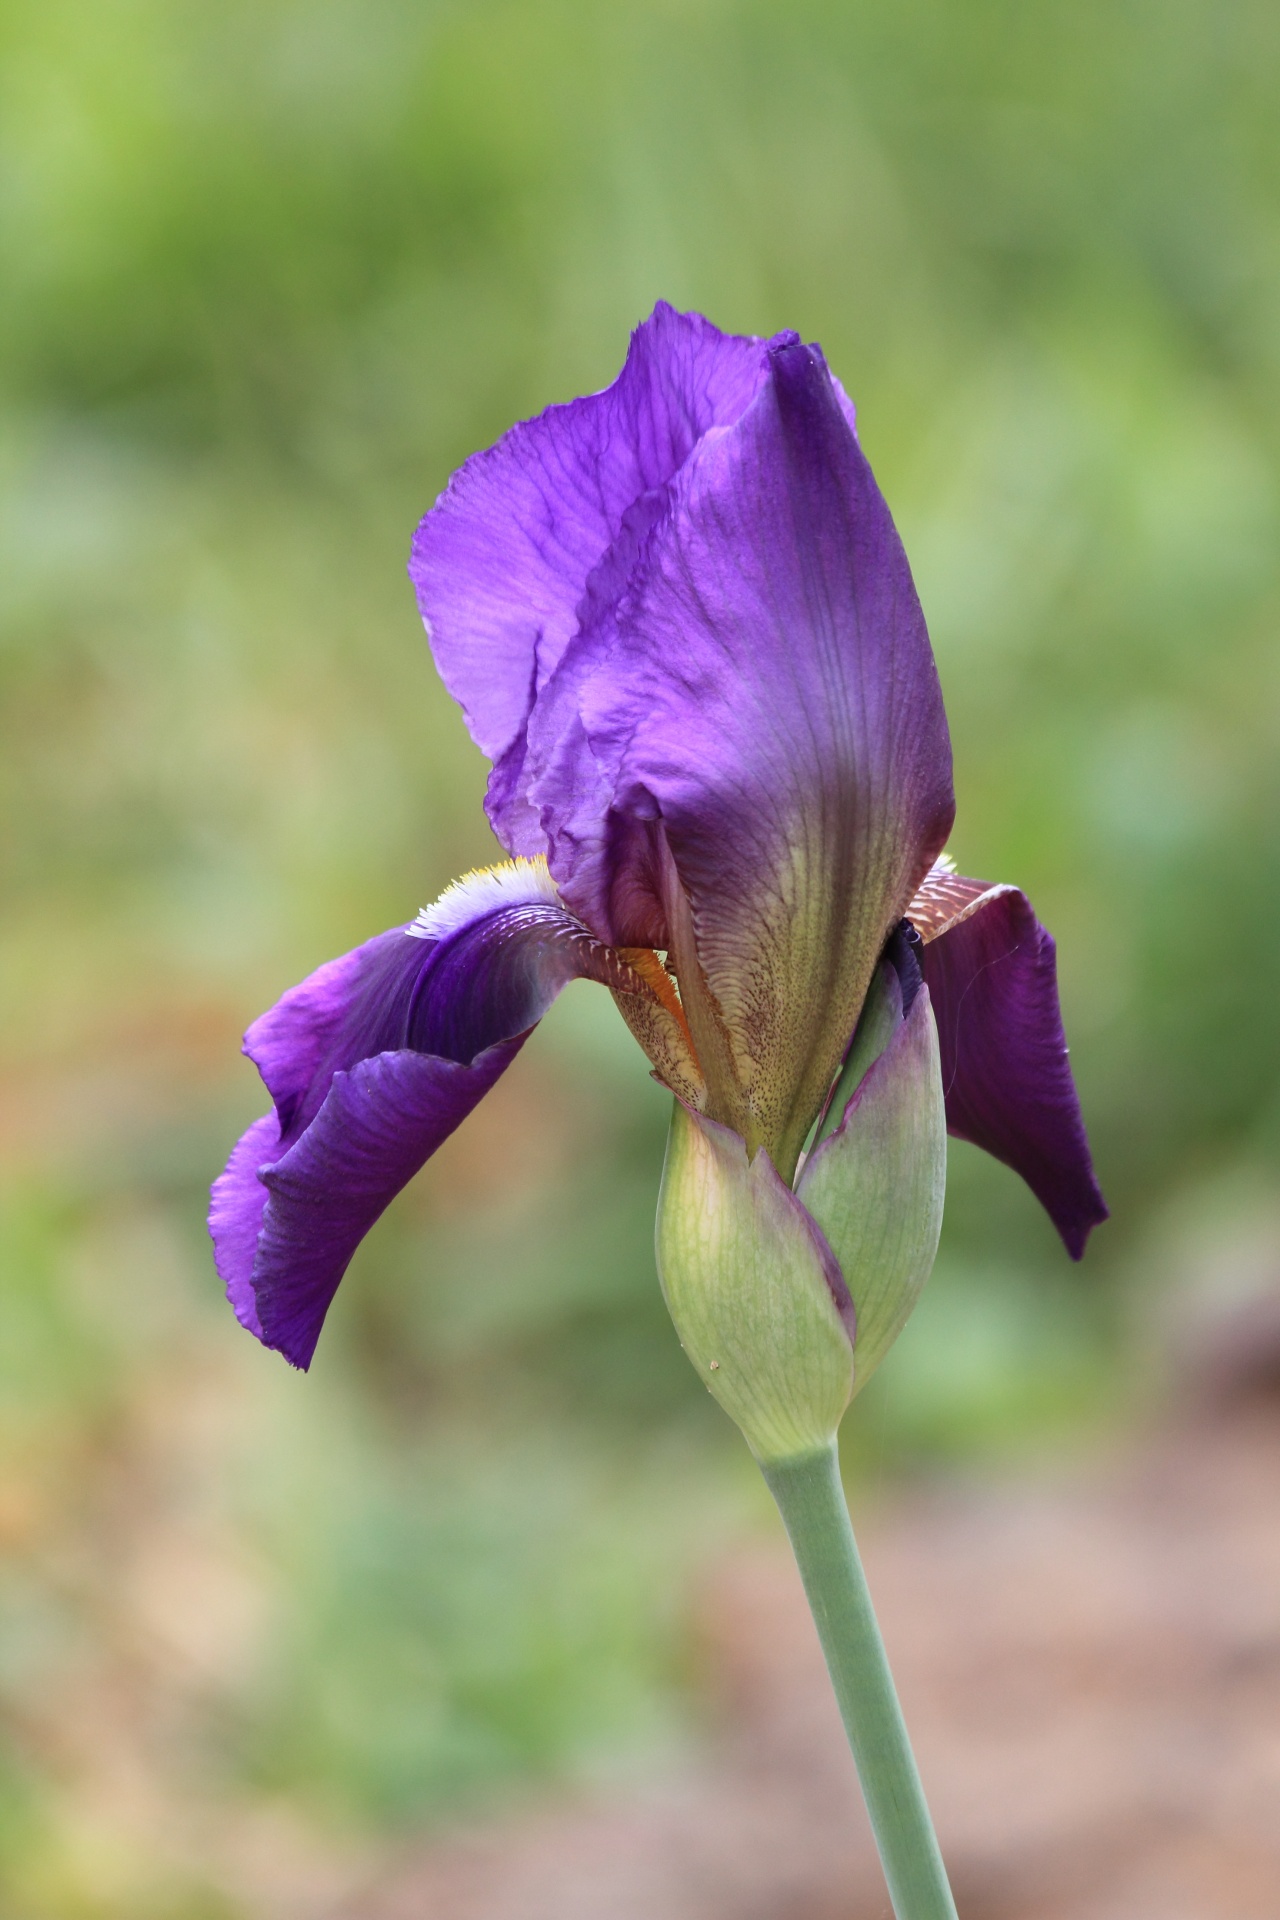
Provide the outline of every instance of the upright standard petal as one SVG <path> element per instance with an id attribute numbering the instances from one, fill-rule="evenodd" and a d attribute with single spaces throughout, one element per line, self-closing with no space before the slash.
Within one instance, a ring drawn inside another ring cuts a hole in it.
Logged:
<path id="1" fill-rule="evenodd" d="M 1109 1216 L 1096 1180 L 1065 1041 L 1058 996 L 1055 943 L 1019 889 L 965 878 L 940 866 L 932 872 L 907 910 L 923 941 L 921 963 L 938 1027 L 948 1132 L 983 1148 L 1018 1172 L 1043 1204 L 1073 1259 L 1081 1258 L 1091 1229 Z"/>
<path id="2" fill-rule="evenodd" d="M 820 354 L 789 334 L 771 344 L 765 383 L 735 425 L 706 434 L 669 489 L 669 506 L 641 544 L 626 592 L 572 640 L 529 725 L 529 792 L 550 838 L 550 864 L 566 901 L 603 939 L 670 946 L 709 1089 L 708 1111 L 756 1146 L 765 1144 L 786 1179 L 852 1033 L 882 944 L 946 838 L 954 814 L 949 736 L 929 640 L 901 544 Z"/>
<path id="3" fill-rule="evenodd" d="M 276 1102 L 276 1111 L 248 1129 L 214 1188 L 210 1218 L 216 1263 L 241 1323 L 301 1367 L 309 1363 L 325 1314 L 355 1248 L 393 1197 L 495 1082 L 565 983 L 583 976 L 656 1004 L 650 1023 L 671 1022 L 643 970 L 602 946 L 558 903 L 543 863 L 521 863 L 462 882 L 413 926 L 385 934 L 312 975 L 250 1029 L 245 1043 Z"/>
<path id="4" fill-rule="evenodd" d="M 663 492 L 707 430 L 738 418 L 763 379 L 763 342 L 724 334 L 698 314 L 679 314 L 663 301 L 634 335 L 623 371 L 607 390 L 550 409 L 510 430 L 494 447 L 467 460 L 417 530 L 409 568 L 441 678 L 463 709 L 474 740 L 495 764 L 488 799 L 489 818 L 509 851 L 530 854 L 546 850 L 537 821 L 523 799 L 522 778 L 525 727 L 533 702 L 564 654 L 594 574 L 596 593 L 628 560 L 609 562 L 610 550 L 620 539 L 625 555 Z"/>

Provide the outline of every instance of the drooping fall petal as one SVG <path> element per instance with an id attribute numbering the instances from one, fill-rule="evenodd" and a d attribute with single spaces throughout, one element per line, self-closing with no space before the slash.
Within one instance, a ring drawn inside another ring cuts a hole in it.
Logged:
<path id="1" fill-rule="evenodd" d="M 491 1087 L 565 984 L 573 978 L 596 978 L 618 994 L 657 999 L 654 988 L 620 956 L 605 948 L 558 904 L 544 865 L 515 865 L 462 883 L 410 928 L 394 930 L 318 970 L 250 1028 L 245 1043 L 276 1102 L 276 1112 L 250 1126 L 213 1191 L 210 1225 L 218 1268 L 241 1323 L 301 1367 L 308 1364 L 332 1296 L 360 1240 L 398 1192 Z M 677 1027 L 670 1014 L 659 1002 L 649 1019 Z"/>
<path id="2" fill-rule="evenodd" d="M 921 962 L 938 1026 L 948 1131 L 985 1149 L 1020 1174 L 1047 1210 L 1072 1258 L 1080 1259 L 1091 1229 L 1109 1216 L 1096 1179 L 1066 1046 L 1058 994 L 1055 944 L 1020 889 L 970 879 L 942 870 L 932 873 L 907 910 L 924 941 Z"/>
<path id="3" fill-rule="evenodd" d="M 469 1065 L 406 1050 L 380 1053 L 336 1074 L 316 1117 L 287 1152 L 267 1154 L 261 1168 L 230 1163 L 212 1218 L 251 1220 L 251 1179 L 261 1196 L 250 1286 L 259 1336 L 298 1367 L 308 1367 L 333 1296 L 359 1243 L 392 1200 L 494 1084 L 522 1046 L 524 1035 L 484 1051 Z M 245 1299 L 243 1267 L 231 1265 L 244 1247 L 225 1237 L 218 1248 L 220 1270 L 226 1263 L 228 1292 Z"/>

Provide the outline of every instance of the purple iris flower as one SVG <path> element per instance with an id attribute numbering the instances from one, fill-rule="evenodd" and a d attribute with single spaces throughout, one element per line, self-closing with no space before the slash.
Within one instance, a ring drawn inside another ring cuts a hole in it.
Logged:
<path id="1" fill-rule="evenodd" d="M 768 340 L 734 336 L 661 303 L 633 336 L 625 367 L 611 387 L 523 422 L 465 464 L 419 526 L 409 567 L 438 668 L 492 766 L 486 811 L 511 863 L 466 876 L 420 916 L 321 968 L 250 1027 L 245 1042 L 275 1105 L 247 1130 L 214 1188 L 210 1223 L 218 1268 L 240 1321 L 297 1366 L 308 1366 L 329 1304 L 358 1243 L 394 1196 L 499 1078 L 564 984 L 581 976 L 607 985 L 660 1080 L 687 1104 L 765 1150 L 788 1182 L 847 1050 L 880 955 L 904 917 L 915 925 L 941 1044 L 948 1125 L 1024 1175 L 1076 1258 L 1106 1209 L 1095 1181 L 1062 1033 L 1052 942 L 1018 889 L 961 879 L 940 856 L 954 817 L 950 743 L 937 673 L 905 554 L 857 439 L 853 408 L 818 350 L 788 331 Z"/>

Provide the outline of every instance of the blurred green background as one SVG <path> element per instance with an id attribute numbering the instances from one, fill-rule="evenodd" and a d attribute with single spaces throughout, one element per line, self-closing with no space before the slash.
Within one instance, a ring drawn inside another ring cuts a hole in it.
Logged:
<path id="1" fill-rule="evenodd" d="M 734 329 L 816 337 L 859 404 L 863 437 L 911 553 L 939 659 L 956 748 L 961 869 L 1022 883 L 1059 939 L 1067 1030 L 1113 1218 L 1077 1273 L 1012 1175 L 958 1147 L 939 1271 L 898 1352 L 848 1421 L 847 1465 L 869 1499 L 892 1475 L 1087 1437 L 1149 1392 L 1151 1329 L 1240 1242 L 1274 1247 L 1272 1175 L 1280 1132 L 1280 680 L 1276 457 L 1280 441 L 1280 12 L 1262 0 L 862 1 L 494 0 L 7 0 L 0 7 L 0 1149 L 0 1267 L 0 1882 L 13 1920 L 229 1920 L 299 1911 L 388 1838 L 530 1784 L 652 1766 L 687 1739 L 699 1713 L 687 1598 L 716 1542 L 769 1520 L 742 1450 L 678 1353 L 652 1275 L 651 1230 L 666 1107 L 604 994 L 572 988 L 501 1088 L 394 1208 L 356 1259 L 307 1380 L 238 1331 L 220 1300 L 202 1228 L 206 1184 L 264 1096 L 236 1048 L 246 1022 L 318 962 L 408 915 L 491 848 L 480 809 L 485 769 L 433 672 L 403 570 L 411 530 L 457 463 L 519 416 L 613 378 L 631 328 L 660 294 Z"/>

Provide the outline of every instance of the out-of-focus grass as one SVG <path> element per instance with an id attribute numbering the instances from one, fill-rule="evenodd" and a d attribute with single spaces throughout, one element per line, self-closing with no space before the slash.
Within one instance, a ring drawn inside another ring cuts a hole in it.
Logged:
<path id="1" fill-rule="evenodd" d="M 1128 1289 L 1148 1301 L 1233 1183 L 1266 1182 L 1277 1151 L 1280 753 L 1276 478 L 1280 143 L 1273 106 L 1280 23 L 1265 5 L 794 4 L 461 4 L 14 0 L 0 9 L 0 1136 L 6 1170 L 0 1221 L 1 1873 L 18 1920 L 289 1913 L 357 1867 L 373 1835 L 533 1775 L 580 1772 L 680 1737 L 682 1594 L 698 1555 L 755 1497 L 733 1440 L 685 1366 L 658 1303 L 649 1242 L 665 1111 L 605 997 L 575 987 L 496 1094 L 389 1216 L 357 1259 L 306 1382 L 238 1333 L 218 1300 L 201 1228 L 203 1186 L 263 1096 L 234 1048 L 245 1022 L 312 965 L 406 915 L 490 848 L 479 807 L 485 772 L 431 669 L 402 570 L 410 529 L 458 461 L 521 414 L 612 377 L 630 327 L 660 293 L 737 328 L 817 336 L 860 405 L 864 439 L 906 537 L 934 634 L 956 742 L 960 865 L 1023 883 L 1058 936 L 1072 1050 L 1115 1219 L 1077 1277 L 1030 1198 L 1002 1168 L 957 1150 L 940 1271 L 900 1348 L 849 1423 L 859 1468 L 1024 1444 L 1112 1404 Z"/>

